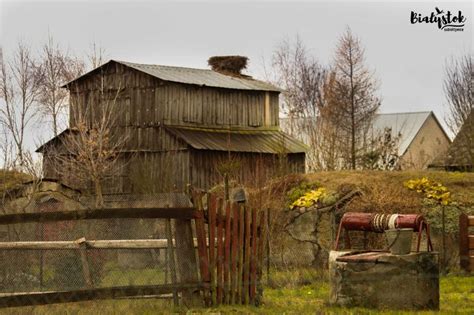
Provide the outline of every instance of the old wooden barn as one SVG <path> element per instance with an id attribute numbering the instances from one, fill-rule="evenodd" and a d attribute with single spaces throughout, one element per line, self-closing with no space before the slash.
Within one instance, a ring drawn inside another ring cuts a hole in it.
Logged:
<path id="1" fill-rule="evenodd" d="M 168 192 L 172 189 L 183 191 L 189 183 L 204 190 L 222 182 L 222 172 L 231 173 L 231 180 L 244 184 L 255 183 L 257 178 L 266 178 L 286 172 L 304 172 L 306 146 L 281 131 L 279 127 L 279 89 L 267 83 L 256 80 L 232 69 L 213 68 L 213 70 L 142 64 L 112 60 L 64 85 L 70 91 L 70 113 L 69 128 L 37 149 L 43 154 L 44 177 L 58 179 L 74 188 L 89 189 L 87 185 L 78 183 L 70 172 L 59 172 L 53 155 L 60 154 L 64 138 L 73 133 L 77 125 L 78 113 L 85 113 L 90 124 L 99 119 L 96 108 L 105 101 L 113 101 L 117 106 L 113 108 L 115 117 L 113 127 L 118 138 L 126 139 L 120 150 L 120 162 L 115 173 L 107 179 L 104 194 L 115 194 Z"/>

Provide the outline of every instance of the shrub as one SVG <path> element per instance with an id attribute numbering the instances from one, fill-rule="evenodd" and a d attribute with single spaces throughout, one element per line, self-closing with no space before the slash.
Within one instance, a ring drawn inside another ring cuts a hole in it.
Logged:
<path id="1" fill-rule="evenodd" d="M 425 198 L 434 200 L 438 202 L 443 205 L 448 205 L 451 201 L 451 194 L 445 186 L 438 182 L 429 179 L 424 177 L 420 179 L 415 179 L 409 180 L 404 183 L 405 187 L 411 190 L 415 190 L 416 192 L 424 194 Z"/>
<path id="2" fill-rule="evenodd" d="M 311 190 L 307 192 L 302 196 L 296 200 L 291 204 L 290 209 L 294 209 L 296 207 L 303 207 L 307 208 L 317 204 L 321 202 L 321 199 L 325 197 L 327 195 L 326 190 L 325 188 L 321 187 L 315 190 Z"/>
<path id="3" fill-rule="evenodd" d="M 312 182 L 313 183 L 307 182 L 302 182 L 290 190 L 287 194 L 287 205 L 286 203 L 287 208 L 291 208 L 291 205 L 297 200 L 303 196 L 309 191 L 313 190 L 318 189 L 320 185 L 318 183 Z"/>

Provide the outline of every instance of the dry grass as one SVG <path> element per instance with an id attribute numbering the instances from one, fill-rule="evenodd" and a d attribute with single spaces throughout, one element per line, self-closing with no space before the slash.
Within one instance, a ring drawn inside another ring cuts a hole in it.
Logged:
<path id="1" fill-rule="evenodd" d="M 14 188 L 18 186 L 22 183 L 31 180 L 31 176 L 27 174 L 15 171 L 9 171 L 1 169 L 0 170 L 0 196 L 4 196 L 2 195 L 8 190 Z"/>

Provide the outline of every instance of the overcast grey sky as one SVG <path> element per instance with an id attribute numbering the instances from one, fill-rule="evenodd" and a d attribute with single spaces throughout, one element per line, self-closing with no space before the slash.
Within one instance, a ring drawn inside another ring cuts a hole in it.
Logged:
<path id="1" fill-rule="evenodd" d="M 0 0 L 1 20 L 1 45 L 6 55 L 20 39 L 30 44 L 34 50 L 47 38 L 48 30 L 56 41 L 78 54 L 85 53 L 93 40 L 105 48 L 109 58 L 136 62 L 205 68 L 207 58 L 212 55 L 231 54 L 247 55 L 250 59 L 249 73 L 257 77 L 263 77 L 262 59 L 270 61 L 272 51 L 283 38 L 293 38 L 298 33 L 314 56 L 323 64 L 330 62 L 338 38 L 348 24 L 360 38 L 366 49 L 367 64 L 374 70 L 381 84 L 380 93 L 383 99 L 381 112 L 434 110 L 440 119 L 444 119 L 445 105 L 442 85 L 444 64 L 447 59 L 473 50 L 473 1 L 447 3 L 430 1 L 418 2 L 360 1 L 252 2 L 208 1 L 176 2 L 142 1 L 119 2 L 115 1 L 18 1 Z M 463 32 L 443 32 L 432 24 L 410 24 L 410 14 L 411 10 L 428 15 L 434 10 L 436 6 L 441 9 L 455 11 L 461 10 L 468 20 Z"/>

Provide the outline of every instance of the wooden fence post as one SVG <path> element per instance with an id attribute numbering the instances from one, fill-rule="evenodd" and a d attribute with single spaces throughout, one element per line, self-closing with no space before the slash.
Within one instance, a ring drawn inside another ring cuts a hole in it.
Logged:
<path id="1" fill-rule="evenodd" d="M 82 269 L 84 277 L 85 282 L 88 287 L 92 287 L 92 280 L 91 278 L 89 266 L 87 258 L 86 240 L 84 237 L 77 240 L 76 241 L 76 242 L 79 246 L 79 251 L 82 265 Z"/>
<path id="2" fill-rule="evenodd" d="M 181 284 L 194 283 L 198 283 L 198 270 L 195 252 L 191 220 L 176 219 L 174 223 L 175 227 L 176 256 L 177 260 L 177 265 Z M 202 306 L 202 300 L 198 291 L 189 288 L 185 288 L 182 293 L 182 300 L 183 304 L 189 307 L 192 306 Z"/>
<path id="3" fill-rule="evenodd" d="M 169 269 L 171 276 L 171 283 L 176 286 L 177 281 L 175 263 L 174 252 L 174 248 L 172 234 L 171 225 L 171 221 L 172 220 L 168 219 L 165 221 L 165 225 L 167 237 L 167 247 L 166 254 L 167 270 Z M 173 301 L 175 306 L 179 306 L 179 299 L 178 294 L 176 290 L 173 290 Z M 165 276 L 165 280 L 166 282 L 166 278 Z"/>
<path id="4" fill-rule="evenodd" d="M 469 246 L 469 222 L 467 214 L 463 213 L 459 216 L 459 247 L 460 263 L 460 267 L 466 271 L 470 271 L 470 267 Z"/>
<path id="5" fill-rule="evenodd" d="M 210 284 L 211 302 L 214 306 L 217 302 L 216 289 L 216 271 L 215 273 L 216 265 L 216 254 L 215 250 L 216 232 L 216 220 L 217 200 L 215 196 L 208 194 L 208 218 L 209 222 L 208 226 L 209 240 L 209 254 Z"/>

